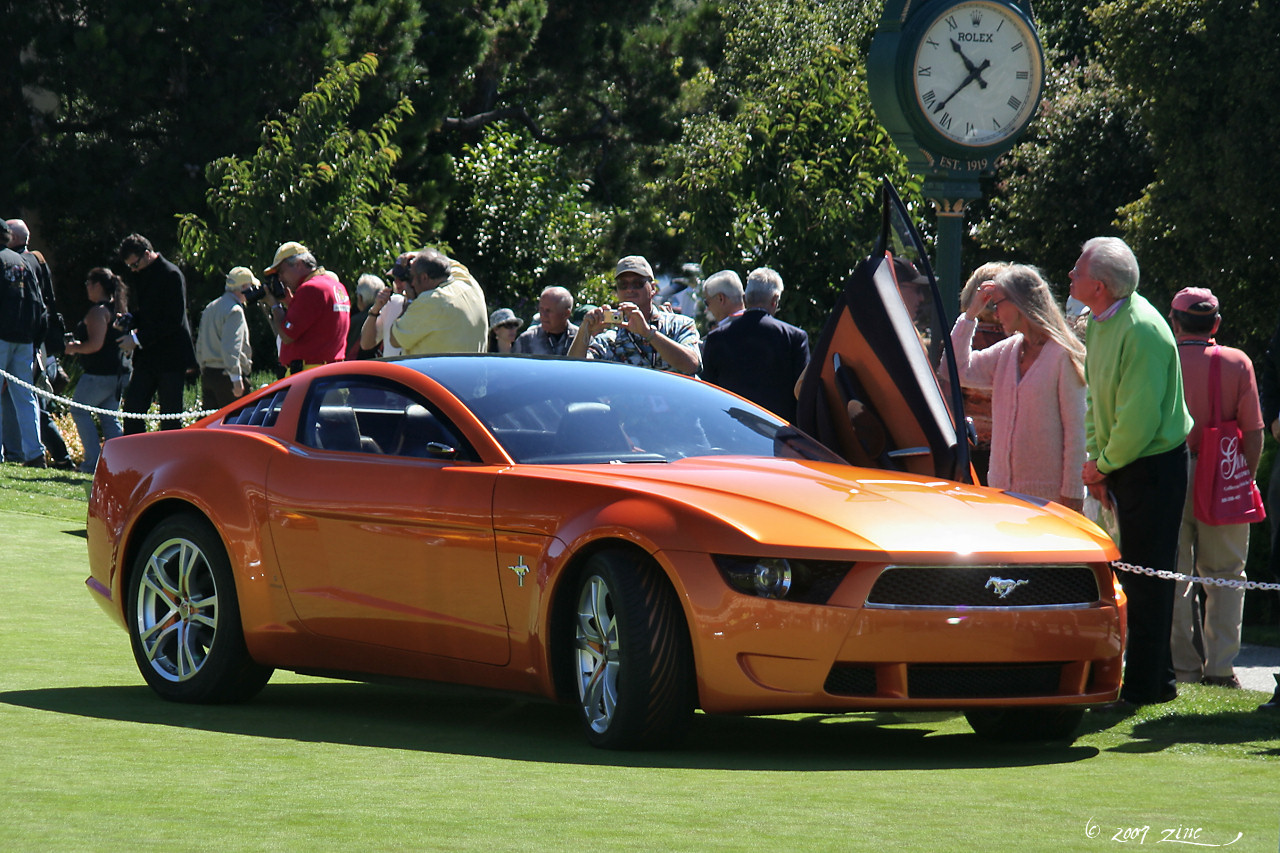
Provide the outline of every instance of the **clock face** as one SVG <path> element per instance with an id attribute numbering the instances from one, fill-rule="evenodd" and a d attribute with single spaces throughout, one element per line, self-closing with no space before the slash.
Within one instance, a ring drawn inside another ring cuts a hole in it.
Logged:
<path id="1" fill-rule="evenodd" d="M 936 134 L 957 145 L 978 148 L 996 145 L 1021 132 L 1032 116 L 1039 99 L 1043 77 L 1043 57 L 1035 31 L 1017 11 L 995 2 L 975 0 L 947 5 L 942 12 L 927 20 L 921 34 L 917 36 L 913 66 L 911 70 L 917 113 Z"/>

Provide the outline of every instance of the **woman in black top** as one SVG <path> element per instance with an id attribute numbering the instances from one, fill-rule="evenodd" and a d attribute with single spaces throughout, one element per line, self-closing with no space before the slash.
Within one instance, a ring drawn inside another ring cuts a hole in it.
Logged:
<path id="1" fill-rule="evenodd" d="M 118 411 L 123 393 L 131 372 L 127 358 L 115 341 L 120 332 L 112 326 L 116 319 L 127 312 L 127 289 L 120 277 L 107 268 L 99 267 L 88 272 L 85 284 L 91 307 L 75 330 L 75 340 L 67 343 L 65 353 L 78 355 L 83 372 L 76 385 L 73 402 L 110 412 Z M 100 439 L 94 413 L 79 407 L 73 407 L 72 416 L 80 436 L 84 451 L 84 460 L 79 469 L 87 473 L 93 473 L 100 451 Z M 101 441 L 122 435 L 121 421 L 117 415 L 96 412 L 101 424 Z"/>

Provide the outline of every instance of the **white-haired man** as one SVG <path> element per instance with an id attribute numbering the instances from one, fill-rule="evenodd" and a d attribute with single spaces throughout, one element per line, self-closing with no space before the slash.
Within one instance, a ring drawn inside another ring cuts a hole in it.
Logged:
<path id="1" fill-rule="evenodd" d="M 244 309 L 246 291 L 260 285 L 259 281 L 247 267 L 235 267 L 226 275 L 224 292 L 206 306 L 202 313 L 196 344 L 198 362 L 201 374 L 202 399 L 206 407 L 221 408 L 244 396 L 247 388 L 246 383 L 252 368 L 252 352 L 246 315 Z"/>
<path id="2" fill-rule="evenodd" d="M 794 420 L 796 413 L 795 388 L 809 361 L 809 343 L 806 331 L 775 318 L 783 288 L 782 278 L 775 270 L 762 267 L 749 273 L 744 294 L 745 310 L 709 333 L 705 342 L 703 378 L 752 401 L 789 420 Z"/>
<path id="3" fill-rule="evenodd" d="M 708 277 L 702 287 L 703 300 L 709 321 L 709 330 L 713 330 L 725 322 L 741 314 L 744 310 L 744 288 L 740 277 L 734 270 L 721 270 Z"/>
<path id="4" fill-rule="evenodd" d="M 515 341 L 514 352 L 522 353 L 563 356 L 567 354 L 578 332 L 578 327 L 570 321 L 574 305 L 574 298 L 567 289 L 557 286 L 548 286 L 541 292 L 538 304 L 539 323 L 524 331 Z"/>
<path id="5" fill-rule="evenodd" d="M 1070 294 L 1090 309 L 1085 370 L 1088 394 L 1085 426 L 1087 457 L 1081 477 L 1092 495 L 1114 511 L 1119 528 L 1121 556 L 1126 563 L 1169 572 L 1176 568 L 1180 525 L 1187 486 L 1188 455 L 1185 440 L 1194 422 L 1185 405 L 1179 356 L 1173 333 L 1162 315 L 1138 292 L 1139 266 L 1131 249 L 1120 238 L 1104 237 L 1089 239 L 1070 274 Z M 1122 700 L 1128 707 L 1171 701 L 1177 694 L 1170 644 L 1175 582 L 1132 572 L 1117 572 L 1128 599 L 1128 635 Z"/>

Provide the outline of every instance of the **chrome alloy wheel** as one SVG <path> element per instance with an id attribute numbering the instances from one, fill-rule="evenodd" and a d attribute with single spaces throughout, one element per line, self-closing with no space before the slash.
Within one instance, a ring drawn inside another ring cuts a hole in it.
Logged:
<path id="1" fill-rule="evenodd" d="M 213 570 L 201 549 L 189 539 L 176 537 L 161 542 L 146 560 L 136 598 L 136 625 L 138 637 L 147 661 L 156 674 L 168 681 L 185 682 L 197 675 L 206 661 L 216 639 L 218 624 L 218 592 Z"/>
<path id="2" fill-rule="evenodd" d="M 607 732 L 613 720 L 618 700 L 618 676 L 620 664 L 620 647 L 617 621 L 610 590 L 605 580 L 598 575 L 592 575 L 584 585 L 578 601 L 575 637 L 578 694 L 590 728 L 597 733 Z"/>

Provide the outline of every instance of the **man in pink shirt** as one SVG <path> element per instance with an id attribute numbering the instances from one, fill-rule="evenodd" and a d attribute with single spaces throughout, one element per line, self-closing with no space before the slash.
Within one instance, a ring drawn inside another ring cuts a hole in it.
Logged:
<path id="1" fill-rule="evenodd" d="M 1241 687 L 1232 669 L 1239 648 L 1245 590 L 1203 584 L 1204 600 L 1201 633 L 1203 654 L 1193 645 L 1197 591 L 1187 582 L 1179 582 L 1174 605 L 1171 653 L 1177 679 L 1182 682 L 1197 682 L 1235 688 Z M 1218 300 L 1208 288 L 1184 288 L 1174 296 L 1169 319 L 1178 344 L 1186 406 L 1195 421 L 1186 441 L 1193 454 L 1199 449 L 1200 431 L 1212 418 L 1209 391 L 1209 363 L 1216 344 L 1213 338 L 1221 323 Z M 1195 519 L 1193 489 L 1188 489 L 1179 540 L 1178 571 L 1183 574 L 1244 582 L 1249 533 L 1249 524 L 1210 525 Z M 1263 422 L 1252 363 L 1245 353 L 1232 347 L 1217 347 L 1221 377 L 1220 418 L 1237 421 L 1242 434 L 1241 453 L 1252 474 L 1256 475 L 1263 443 Z M 1197 460 L 1193 455 L 1190 480 L 1193 484 Z"/>

